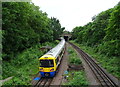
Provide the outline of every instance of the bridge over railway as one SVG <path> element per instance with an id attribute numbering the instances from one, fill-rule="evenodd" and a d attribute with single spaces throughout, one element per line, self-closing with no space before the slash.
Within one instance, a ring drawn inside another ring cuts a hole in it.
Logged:
<path id="1" fill-rule="evenodd" d="M 63 33 L 63 34 L 59 36 L 65 37 L 63 38 L 67 41 L 69 41 L 69 39 L 73 36 L 70 34 Z"/>

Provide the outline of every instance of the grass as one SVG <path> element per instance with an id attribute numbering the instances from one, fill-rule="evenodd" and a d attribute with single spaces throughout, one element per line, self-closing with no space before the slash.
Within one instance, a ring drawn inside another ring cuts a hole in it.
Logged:
<path id="1" fill-rule="evenodd" d="M 39 45 L 37 45 L 28 49 L 21 53 L 15 58 L 12 60 L 8 62 L 9 61 L 3 61 L 2 67 L 3 73 L 3 79 L 13 76 L 14 76 L 13 79 L 10 80 L 4 83 L 3 85 L 13 86 L 14 85 L 31 85 L 30 83 L 32 79 L 33 76 L 38 73 L 39 69 L 38 70 L 39 64 L 38 58 L 42 56 L 45 53 L 39 49 L 41 48 L 39 47 L 43 46 L 38 44 Z M 48 42 L 44 44 L 43 45 L 44 46 L 48 45 L 54 47 L 56 45 L 56 41 L 55 43 L 48 43 Z"/>
<path id="2" fill-rule="evenodd" d="M 88 82 L 86 78 L 85 71 L 83 70 L 79 70 L 81 71 L 69 71 L 67 75 L 66 73 L 65 76 L 67 76 L 67 83 L 63 84 L 65 85 L 67 85 L 70 86 L 68 85 L 73 86 L 77 86 L 84 87 L 88 86 Z M 78 56 L 75 50 L 71 47 L 69 47 L 67 51 L 68 51 L 69 57 L 69 64 L 81 65 L 82 63 L 82 62 Z"/>
<path id="3" fill-rule="evenodd" d="M 69 62 L 70 64 L 74 64 L 78 65 L 82 64 L 82 62 L 75 51 L 72 47 L 69 47 L 68 50 L 69 58 Z"/>
<path id="4" fill-rule="evenodd" d="M 64 84 L 67 85 L 74 86 L 83 87 L 87 87 L 88 85 L 88 81 L 87 83 L 85 76 L 86 78 L 85 73 L 84 71 L 70 71 L 68 75 L 68 79 L 67 77 L 68 82 Z"/>
<path id="5" fill-rule="evenodd" d="M 119 61 L 118 60 L 119 58 L 118 57 L 114 57 L 114 56 L 109 57 L 100 53 L 101 52 L 96 52 L 95 50 L 96 48 L 86 46 L 82 44 L 78 44 L 73 41 L 70 42 L 72 42 L 78 46 L 83 50 L 89 54 L 91 55 L 91 57 L 95 58 L 101 66 L 107 70 L 108 72 L 112 74 L 119 79 L 120 79 L 120 72 L 119 74 L 120 70 L 120 69 L 118 65 L 119 65 Z"/>

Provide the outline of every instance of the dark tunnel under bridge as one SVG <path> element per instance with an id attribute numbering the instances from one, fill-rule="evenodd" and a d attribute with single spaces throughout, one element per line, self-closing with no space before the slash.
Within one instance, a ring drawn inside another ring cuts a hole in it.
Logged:
<path id="1" fill-rule="evenodd" d="M 64 37 L 65 41 L 69 41 L 72 35 L 70 34 L 64 34 L 60 35 L 60 36 Z"/>

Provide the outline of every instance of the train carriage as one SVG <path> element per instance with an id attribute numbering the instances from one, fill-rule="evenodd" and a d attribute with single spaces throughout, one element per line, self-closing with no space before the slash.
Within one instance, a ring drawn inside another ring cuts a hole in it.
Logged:
<path id="1" fill-rule="evenodd" d="M 65 50 L 65 42 L 64 38 L 61 38 L 61 40 L 59 44 L 55 47 L 46 53 L 46 54 L 39 58 L 40 64 L 40 68 L 39 66 L 40 73 L 42 77 L 54 77 L 54 76 L 56 73 L 56 71 L 59 65 L 62 58 L 63 54 Z"/>

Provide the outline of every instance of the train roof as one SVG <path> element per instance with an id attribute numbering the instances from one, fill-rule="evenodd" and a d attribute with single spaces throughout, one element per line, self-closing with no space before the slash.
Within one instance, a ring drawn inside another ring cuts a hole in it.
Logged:
<path id="1" fill-rule="evenodd" d="M 51 55 L 44 55 L 40 58 L 39 59 L 39 60 L 47 58 L 52 59 L 53 59 L 55 58 Z"/>
<path id="2" fill-rule="evenodd" d="M 64 47 L 65 43 L 64 37 L 63 39 L 62 37 L 60 43 L 49 51 L 44 55 L 42 56 L 49 55 L 50 55 L 56 58 L 57 58 L 60 53 L 61 52 L 63 47 Z"/>

